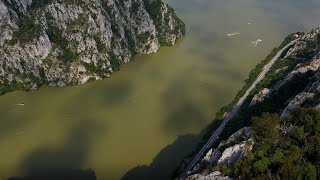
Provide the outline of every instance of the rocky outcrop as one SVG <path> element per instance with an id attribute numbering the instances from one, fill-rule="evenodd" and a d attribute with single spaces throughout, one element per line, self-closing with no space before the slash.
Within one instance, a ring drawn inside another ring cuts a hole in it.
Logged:
<path id="1" fill-rule="evenodd" d="M 306 91 L 311 92 L 319 92 L 320 90 L 320 71 L 316 71 L 318 72 L 313 76 L 313 80 L 310 82 L 308 87 L 306 87 Z"/>
<path id="2" fill-rule="evenodd" d="M 251 128 L 246 127 L 246 128 L 241 129 L 228 138 L 229 139 L 225 142 L 221 142 L 218 147 L 213 151 L 210 159 L 209 162 L 212 166 L 216 166 L 220 167 L 225 166 L 230 166 L 232 165 L 240 159 L 248 152 L 252 150 L 252 147 L 254 143 L 251 137 L 252 133 Z"/>
<path id="3" fill-rule="evenodd" d="M 266 97 L 267 97 L 270 92 L 271 91 L 267 88 L 265 88 L 258 93 L 259 94 L 254 95 L 254 96 L 251 101 L 250 104 L 250 106 L 255 105 L 257 103 L 262 102 L 265 98 Z"/>
<path id="4" fill-rule="evenodd" d="M 278 89 L 286 83 L 290 81 L 295 76 L 299 74 L 303 74 L 308 72 L 311 71 L 318 71 L 320 66 L 320 58 L 319 60 L 316 54 L 314 58 L 310 63 L 306 64 L 308 65 L 298 64 L 295 69 L 296 70 L 291 71 L 285 78 L 277 83 L 272 89 L 272 90 L 276 90 Z"/>
<path id="5" fill-rule="evenodd" d="M 320 76 L 319 72 L 320 64 L 320 51 L 317 49 L 320 49 L 320 27 L 314 29 L 310 32 L 306 34 L 295 43 L 288 51 L 284 59 L 290 59 L 295 66 L 290 69 L 288 65 L 280 69 L 275 70 L 275 73 L 284 73 L 283 78 L 278 81 L 270 87 L 266 87 L 257 94 L 253 96 L 250 104 L 251 106 L 257 103 L 261 102 L 270 94 L 276 91 L 287 83 L 291 81 L 295 76 L 305 74 L 309 72 L 314 72 Z M 306 89 L 305 92 L 309 92 L 314 93 L 317 89 L 311 90 Z M 303 95 L 296 97 L 301 99 Z M 320 79 L 319 77 L 315 79 Z"/>
<path id="6" fill-rule="evenodd" d="M 247 154 L 247 152 L 249 152 L 252 150 L 253 144 L 254 141 L 251 138 L 247 140 L 234 145 L 229 147 L 223 151 L 223 152 L 217 163 L 217 166 L 220 167 L 224 166 L 228 166 L 228 167 L 233 165 Z"/>
<path id="7" fill-rule="evenodd" d="M 234 164 L 247 154 L 247 153 L 251 151 L 254 143 L 253 139 L 251 138 L 252 134 L 252 131 L 250 127 L 246 127 L 241 129 L 228 138 L 228 140 L 224 142 L 221 142 L 217 148 L 215 149 L 210 149 L 202 160 L 193 170 L 190 174 L 194 174 L 196 175 L 190 177 L 204 178 L 208 178 L 209 176 L 210 175 L 205 175 L 197 173 L 197 172 L 201 172 L 203 168 L 207 169 L 209 167 L 216 167 L 220 168 L 224 166 L 228 167 L 233 165 Z"/>
<path id="8" fill-rule="evenodd" d="M 220 173 L 222 172 L 216 171 L 211 173 L 210 173 L 206 175 L 200 174 L 196 174 L 188 177 L 187 180 L 231 180 L 233 179 L 227 176 L 224 176 Z"/>
<path id="9" fill-rule="evenodd" d="M 312 72 L 314 76 L 310 77 L 310 81 L 308 85 L 304 89 L 304 90 L 297 95 L 292 97 L 288 100 L 287 105 L 283 110 L 281 114 L 281 119 L 287 116 L 295 109 L 303 106 L 306 101 L 313 98 L 316 94 L 320 92 L 320 74 L 319 70 L 320 66 L 320 28 L 316 28 L 302 37 L 301 39 L 297 41 L 295 45 L 289 50 L 289 55 L 285 58 L 290 58 L 293 63 L 298 62 L 293 69 L 287 72 L 284 77 L 277 82 L 271 87 L 265 88 L 259 93 L 254 96 L 251 101 L 250 105 L 254 105 L 258 102 L 262 102 L 268 95 L 276 91 L 287 83 L 293 80 L 294 77 Z M 289 69 L 287 65 L 285 70 Z M 278 69 L 275 73 L 279 73 Z"/>
<path id="10" fill-rule="evenodd" d="M 148 54 L 157 52 L 162 45 L 174 45 L 178 38 L 182 37 L 185 32 L 184 23 L 175 15 L 174 10 L 160 0 L 88 0 L 68 1 L 54 0 L 50 1 L 44 0 L 0 0 L 0 91 L 4 92 L 3 87 L 12 88 L 32 89 L 44 84 L 55 86 L 62 86 L 78 84 L 82 84 L 92 80 L 98 80 L 110 76 L 113 71 L 118 70 L 120 65 L 128 62 L 138 53 Z"/>
<path id="11" fill-rule="evenodd" d="M 286 56 L 286 58 L 290 58 L 296 62 L 302 62 L 297 64 L 295 68 L 287 74 L 285 78 L 274 85 L 275 86 L 270 89 L 272 90 L 276 90 L 278 89 L 286 83 L 290 81 L 293 77 L 299 74 L 303 74 L 309 71 L 318 71 L 320 66 L 320 59 L 319 55 L 320 51 L 318 50 L 320 46 L 319 42 L 320 32 L 320 27 L 314 29 L 310 32 L 304 35 L 301 39 L 297 41 L 293 47 L 289 50 L 288 56 Z"/>
<path id="12" fill-rule="evenodd" d="M 316 102 L 315 98 L 319 98 L 320 86 L 320 71 L 316 71 L 318 72 L 310 79 L 312 79 L 309 84 L 304 90 L 304 91 L 300 93 L 290 100 L 290 101 L 286 107 L 282 112 L 281 114 L 281 118 L 283 118 L 287 116 L 294 110 L 304 105 L 305 102 L 309 99 L 314 99 Z M 314 106 L 317 107 L 317 105 Z"/>
<path id="13" fill-rule="evenodd" d="M 283 118 L 289 115 L 293 110 L 298 108 L 302 106 L 300 105 L 303 104 L 308 98 L 312 98 L 314 95 L 314 93 L 309 93 L 303 92 L 299 94 L 292 99 L 288 105 L 283 111 L 280 117 Z"/>
<path id="14" fill-rule="evenodd" d="M 268 112 L 282 112 L 281 119 L 287 116 L 295 109 L 301 107 L 307 108 L 312 107 L 320 108 L 320 27 L 306 34 L 302 37 L 296 40 L 295 44 L 286 52 L 282 55 L 284 58 L 278 60 L 267 74 L 266 79 L 257 85 L 255 89 L 258 93 L 250 100 L 242 106 L 243 110 L 242 115 L 237 120 L 258 114 L 265 109 Z M 211 173 L 213 169 L 223 170 L 227 167 L 232 167 L 227 170 L 229 170 L 242 158 L 249 152 L 252 151 L 254 145 L 258 145 L 251 136 L 251 128 L 243 128 L 234 134 L 226 141 L 221 141 L 218 147 L 214 149 L 210 149 L 200 163 L 198 163 L 190 174 L 189 178 L 202 179 L 219 179 L 221 175 L 219 171 Z M 291 124 L 284 123 L 277 128 L 285 135 L 294 130 L 295 126 Z M 268 98 L 268 101 L 260 106 L 253 106 L 264 101 Z M 249 109 L 246 113 L 245 107 Z M 214 176 L 216 172 L 219 176 Z M 256 109 L 257 113 L 253 113 Z M 274 107 L 268 107 L 268 105 Z M 275 79 L 270 79 L 274 77 Z"/>

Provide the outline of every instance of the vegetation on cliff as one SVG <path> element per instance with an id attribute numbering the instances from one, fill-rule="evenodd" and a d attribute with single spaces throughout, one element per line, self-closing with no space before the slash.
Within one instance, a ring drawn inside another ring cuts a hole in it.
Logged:
<path id="1" fill-rule="evenodd" d="M 2 10 L 8 12 L 3 14 L 0 25 L 0 95 L 15 90 L 29 90 L 36 89 L 45 84 L 51 86 L 64 86 L 82 84 L 108 77 L 115 71 L 119 70 L 121 65 L 133 60 L 136 54 L 145 54 L 156 53 L 163 45 L 170 46 L 185 34 L 185 25 L 177 16 L 172 8 L 161 0 L 137 0 L 133 1 L 119 0 L 88 1 L 84 0 L 75 1 L 71 0 L 56 0 L 22 1 L 18 3 L 6 0 L 0 3 Z"/>
<path id="2" fill-rule="evenodd" d="M 241 179 L 303 179 L 314 180 L 320 177 L 320 110 L 314 109 L 306 109 L 302 108 L 296 110 L 288 117 L 281 121 L 277 114 L 264 113 L 261 117 L 255 117 L 252 124 L 254 135 L 256 142 L 253 152 L 250 153 L 233 168 L 229 170 L 228 174 Z"/>
<path id="3" fill-rule="evenodd" d="M 312 173 L 314 169 L 319 169 L 318 162 L 310 162 L 307 160 L 301 164 L 299 160 L 304 160 L 305 153 L 291 161 L 295 166 L 284 161 L 282 165 L 272 163 L 271 159 L 274 154 L 276 148 L 282 148 L 284 144 L 278 145 L 279 141 L 292 141 L 283 139 L 288 135 L 283 135 L 281 127 L 292 124 L 296 128 L 301 128 L 299 124 L 292 123 L 297 121 L 295 115 L 302 118 L 298 121 L 308 123 L 307 117 L 313 119 L 311 123 L 317 124 L 319 120 L 319 115 L 312 116 L 320 111 L 313 109 L 301 109 L 294 113 L 284 121 L 280 122 L 279 116 L 283 114 L 284 109 L 288 108 L 291 101 L 303 93 L 310 94 L 312 98 L 308 98 L 305 102 L 298 100 L 294 106 L 308 108 L 319 106 L 319 74 L 318 70 L 319 66 L 319 60 L 320 30 L 318 27 L 307 34 L 301 33 L 295 33 L 288 36 L 279 47 L 275 48 L 268 56 L 251 71 L 246 83 L 231 103 L 223 108 L 217 113 L 214 121 L 202 132 L 203 136 L 202 141 L 198 143 L 198 148 L 185 159 L 185 162 L 195 154 L 206 142 L 213 132 L 221 123 L 225 114 L 230 111 L 254 81 L 259 75 L 263 68 L 275 55 L 279 50 L 293 40 L 299 37 L 296 43 L 276 61 L 263 80 L 259 82 L 255 88 L 250 94 L 241 107 L 236 117 L 233 118 L 225 128 L 219 139 L 221 143 L 243 127 L 253 126 L 254 132 L 254 141 L 258 142 L 254 147 L 252 152 L 245 159 L 235 166 L 212 167 L 212 166 L 196 168 L 193 173 L 206 173 L 219 170 L 225 175 L 233 177 L 239 177 L 242 179 L 280 179 L 291 179 L 295 176 L 290 176 L 283 171 L 279 172 L 281 168 L 298 168 L 293 174 L 302 179 L 315 179 L 314 176 L 304 176 L 307 174 Z M 251 102 L 255 94 L 257 94 L 266 87 L 270 91 L 262 101 L 251 106 Z M 305 129 L 306 138 L 313 136 L 319 136 L 318 131 L 312 135 Z M 300 148 L 306 145 L 307 142 L 311 143 L 312 148 L 317 148 L 318 144 L 313 144 L 307 140 Z M 261 149 L 266 146 L 268 147 L 261 157 Z M 289 149 L 296 145 L 285 143 Z M 216 142 L 212 147 L 214 149 L 220 143 Z M 282 150 L 289 153 L 287 148 Z M 317 172 L 316 177 L 319 177 L 319 172 Z M 182 163 L 183 166 L 188 163 Z M 300 172 L 300 176 L 296 175 Z"/>
<path id="4" fill-rule="evenodd" d="M 193 157 L 196 152 L 203 146 L 210 137 L 213 131 L 221 124 L 225 114 L 226 113 L 232 110 L 235 105 L 239 100 L 241 98 L 256 79 L 262 71 L 265 65 L 276 55 L 278 51 L 284 47 L 290 42 L 295 39 L 296 39 L 295 34 L 303 35 L 305 33 L 296 32 L 298 33 L 293 33 L 287 36 L 283 42 L 282 41 L 281 45 L 273 49 L 270 54 L 268 54 L 266 58 L 263 60 L 250 71 L 249 76 L 245 81 L 245 83 L 241 90 L 238 92 L 232 102 L 225 106 L 220 109 L 216 114 L 215 118 L 212 122 L 202 133 L 202 139 L 197 146 L 197 148 L 192 152 L 194 153 L 189 154 L 187 158 L 189 157 Z M 230 126 L 226 127 L 227 129 L 227 133 L 223 133 L 222 138 L 223 139 L 225 139 L 238 130 L 242 127 L 244 127 L 249 124 L 242 121 L 246 121 L 247 116 L 241 118 L 241 115 L 236 116 L 236 120 L 232 120 L 231 125 L 235 127 L 230 128 Z M 256 109 L 251 109 L 253 110 L 245 110 L 245 111 L 259 112 L 261 111 L 256 111 Z M 244 106 L 248 106 L 249 101 L 247 101 Z M 242 107 L 239 114 L 244 110 Z M 269 79 L 265 81 L 271 81 L 271 79 Z M 242 119 L 244 119 L 239 121 L 238 118 Z M 254 91 L 256 92 L 257 87 Z M 272 70 L 274 69 L 273 67 Z"/>

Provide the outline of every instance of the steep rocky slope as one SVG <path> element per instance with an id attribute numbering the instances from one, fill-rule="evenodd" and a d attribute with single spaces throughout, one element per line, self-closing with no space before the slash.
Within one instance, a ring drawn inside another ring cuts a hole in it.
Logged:
<path id="1" fill-rule="evenodd" d="M 172 8 L 165 4 L 160 0 L 0 0 L 0 94 L 17 89 L 35 89 L 44 84 L 52 86 L 63 86 L 81 84 L 91 81 L 109 77 L 112 72 L 119 69 L 120 65 L 129 62 L 138 53 L 148 54 L 157 52 L 162 45 L 174 45 L 176 40 L 184 35 L 185 29 L 183 22 L 177 17 Z"/>
<path id="2" fill-rule="evenodd" d="M 262 144 L 254 138 L 249 127 L 241 128 L 244 126 L 250 125 L 252 116 L 259 116 L 266 112 L 277 113 L 283 121 L 287 117 L 298 108 L 320 108 L 320 28 L 316 28 L 303 36 L 276 62 L 270 71 L 263 80 L 259 83 L 254 91 L 246 101 L 238 115 L 234 120 L 230 122 L 231 128 L 225 130 L 224 135 L 235 133 L 228 138 L 227 141 L 221 141 L 219 146 L 212 148 L 193 171 L 187 179 L 231 179 L 232 177 L 225 176 L 232 171 L 225 168 L 234 168 L 238 161 L 244 157 L 249 151 L 255 151 Z M 289 133 L 299 129 L 295 124 L 289 124 L 286 120 L 276 127 L 285 140 Z M 233 123 L 237 125 L 231 125 Z"/>

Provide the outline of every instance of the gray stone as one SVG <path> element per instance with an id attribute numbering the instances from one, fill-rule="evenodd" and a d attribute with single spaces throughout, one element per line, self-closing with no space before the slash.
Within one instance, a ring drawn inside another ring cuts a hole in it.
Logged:
<path id="1" fill-rule="evenodd" d="M 252 106 L 258 103 L 263 101 L 265 98 L 266 97 L 270 94 L 270 90 L 267 88 L 265 88 L 262 90 L 252 98 L 252 99 L 249 106 Z"/>
<path id="2" fill-rule="evenodd" d="M 314 93 L 309 93 L 303 92 L 294 97 L 283 111 L 280 117 L 283 118 L 287 116 L 295 109 L 299 108 L 303 102 L 304 103 L 308 98 L 312 98 L 314 95 Z"/>
<path id="3" fill-rule="evenodd" d="M 227 176 L 224 176 L 220 173 L 222 172 L 216 171 L 209 174 L 205 175 L 200 174 L 196 174 L 188 177 L 187 179 L 190 180 L 231 180 L 233 179 Z"/>
<path id="4" fill-rule="evenodd" d="M 121 64 L 130 62 L 133 58 L 133 51 L 144 54 L 154 53 L 158 51 L 161 45 L 158 40 L 160 36 L 164 43 L 168 45 L 174 45 L 177 39 L 183 36 L 184 26 L 168 5 L 162 2 L 160 4 L 160 15 L 158 20 L 151 16 L 145 7 L 147 3 L 155 2 L 161 0 L 132 0 L 121 3 L 115 0 L 105 0 L 101 1 L 91 0 L 80 0 L 72 2 L 66 2 L 55 0 L 51 1 L 37 9 L 31 5 L 32 0 L 11 0 L 9 5 L 0 0 L 0 83 L 9 82 L 18 82 L 24 85 L 26 89 L 34 89 L 40 85 L 35 86 L 30 84 L 36 83 L 35 78 L 46 81 L 51 86 L 65 86 L 71 84 L 83 84 L 93 79 L 98 80 L 109 76 L 115 70 L 113 64 L 117 61 Z M 30 41 L 9 43 L 15 33 L 13 33 L 20 30 L 17 25 L 21 18 L 31 19 L 34 24 L 40 28 L 40 33 L 29 37 Z M 57 29 L 61 33 L 62 38 L 66 40 L 66 47 L 62 47 L 55 43 L 48 37 L 47 32 Z M 67 49 L 77 56 L 67 63 L 63 55 Z M 37 13 L 31 17 L 32 11 L 37 11 Z"/>

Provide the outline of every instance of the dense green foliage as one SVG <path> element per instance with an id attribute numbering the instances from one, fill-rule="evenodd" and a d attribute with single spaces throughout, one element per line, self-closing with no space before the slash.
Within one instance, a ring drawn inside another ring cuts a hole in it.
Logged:
<path id="1" fill-rule="evenodd" d="M 133 37 L 133 34 L 126 28 L 124 28 L 125 32 L 125 36 L 126 36 L 129 49 L 133 56 L 137 54 L 135 47 L 135 41 Z"/>
<path id="2" fill-rule="evenodd" d="M 47 83 L 43 77 L 45 76 L 43 68 L 40 68 L 39 66 L 39 76 L 41 77 L 37 77 L 31 73 L 22 74 L 23 78 L 29 79 L 31 81 L 23 83 L 15 81 L 10 82 L 6 80 L 5 81 L 0 83 L 0 95 L 2 95 L 6 93 L 18 90 L 22 90 L 27 91 L 32 85 L 32 83 L 37 85 L 40 86 Z M 11 73 L 15 74 L 18 72 L 13 72 Z"/>
<path id="3" fill-rule="evenodd" d="M 138 40 L 136 41 L 143 45 L 145 45 L 148 41 L 150 36 L 154 36 L 149 32 L 147 32 L 137 35 L 136 39 Z"/>
<path id="4" fill-rule="evenodd" d="M 251 123 L 251 117 L 256 116 L 261 116 L 264 112 L 275 113 L 281 113 L 284 108 L 285 108 L 287 104 L 289 99 L 295 96 L 301 92 L 309 83 L 313 79 L 309 79 L 315 74 L 311 71 L 308 73 L 294 77 L 292 80 L 285 84 L 276 91 L 270 94 L 264 101 L 253 106 L 248 106 L 251 100 L 247 100 L 244 105 L 240 110 L 235 118 L 231 120 L 229 124 L 225 129 L 223 133 L 220 137 L 222 139 L 226 139 L 238 130 L 243 127 L 249 126 Z"/>
<path id="5" fill-rule="evenodd" d="M 75 53 L 69 48 L 63 48 L 63 50 L 62 54 L 58 57 L 65 62 L 71 62 L 75 61 L 78 57 L 79 56 Z"/>
<path id="6" fill-rule="evenodd" d="M 150 16 L 153 20 L 158 19 L 161 14 L 161 10 L 162 2 L 158 0 L 154 1 L 145 0 L 144 3 L 146 11 L 148 12 Z M 158 24 L 156 23 L 162 23 L 158 21 L 155 21 L 156 25 Z"/>
<path id="7" fill-rule="evenodd" d="M 136 1 L 132 1 L 132 5 L 130 10 L 132 14 L 137 13 L 138 13 L 140 6 L 140 4 Z"/>
<path id="8" fill-rule="evenodd" d="M 29 42 L 35 38 L 40 36 L 42 32 L 41 25 L 37 23 L 34 17 L 32 16 L 26 16 L 19 21 L 17 25 L 18 25 L 19 29 L 13 33 L 12 39 L 8 42 L 11 44 L 14 44 L 18 42 L 19 42 L 22 44 L 28 43 Z"/>
<path id="9" fill-rule="evenodd" d="M 277 115 L 268 113 L 263 114 L 260 118 L 253 118 L 253 123 L 252 125 L 256 142 L 253 152 L 249 153 L 244 159 L 237 163 L 236 167 L 231 172 L 232 175 L 241 179 L 302 179 L 315 180 L 320 178 L 320 110 L 312 109 L 305 109 L 301 108 L 292 113 L 289 117 L 281 121 Z"/>
<path id="10" fill-rule="evenodd" d="M 98 35 L 94 37 L 95 43 L 96 41 L 97 50 L 101 53 L 107 53 L 107 49 L 106 45 L 102 42 L 99 36 Z"/>
<path id="11" fill-rule="evenodd" d="M 113 70 L 113 71 L 117 71 L 120 70 L 120 65 L 121 65 L 120 61 L 116 55 L 114 53 L 110 52 L 109 54 L 110 56 L 109 60 L 111 64 L 111 66 Z"/>
<path id="12" fill-rule="evenodd" d="M 37 8 L 43 7 L 45 5 L 49 4 L 49 3 L 53 1 L 51 0 L 35 0 L 37 1 L 32 1 L 31 7 L 32 9 Z"/>
<path id="13" fill-rule="evenodd" d="M 2 95 L 8 92 L 14 91 L 17 90 L 22 90 L 26 88 L 20 83 L 14 82 L 8 83 L 10 82 L 3 82 L 5 83 L 1 83 L 0 86 L 0 95 Z"/>
<path id="14" fill-rule="evenodd" d="M 100 61 L 97 61 L 99 62 L 95 65 L 96 64 L 92 63 L 81 62 L 84 67 L 85 65 L 86 70 L 91 74 L 94 74 L 99 75 L 99 76 L 104 78 L 105 77 L 106 77 L 105 73 L 105 69 L 103 69 Z"/>
<path id="15" fill-rule="evenodd" d="M 61 48 L 62 52 L 59 58 L 65 62 L 71 62 L 75 61 L 78 57 L 78 55 L 69 47 L 68 46 L 68 40 L 62 36 L 62 31 L 60 30 L 56 27 L 52 25 L 48 25 L 47 33 L 50 40 L 53 44 Z"/>

